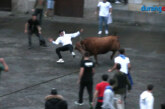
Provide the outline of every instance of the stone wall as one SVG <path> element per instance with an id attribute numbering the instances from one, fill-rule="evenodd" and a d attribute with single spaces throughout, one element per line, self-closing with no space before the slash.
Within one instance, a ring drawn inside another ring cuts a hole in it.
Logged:
<path id="1" fill-rule="evenodd" d="M 128 9 L 128 10 L 135 11 L 141 11 L 141 7 L 144 5 L 147 6 L 151 6 L 149 7 L 154 6 L 161 6 L 165 5 L 165 0 L 129 0 Z"/>
<path id="2" fill-rule="evenodd" d="M 35 0 L 12 0 L 12 12 L 24 12 L 31 11 L 32 7 L 33 8 Z"/>

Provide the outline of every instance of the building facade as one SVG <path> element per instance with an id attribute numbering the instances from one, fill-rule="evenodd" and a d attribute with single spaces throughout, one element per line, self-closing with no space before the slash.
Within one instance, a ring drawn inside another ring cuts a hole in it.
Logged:
<path id="1" fill-rule="evenodd" d="M 80 17 L 90 17 L 94 16 L 94 13 L 96 9 L 96 7 L 99 1 L 102 1 L 100 0 L 54 0 L 56 1 L 55 6 L 55 14 L 63 16 Z M 21 12 L 21 13 L 29 11 L 33 8 L 35 0 L 0 0 L 0 10 L 6 10 L 14 12 Z M 115 5 L 112 7 L 116 8 L 115 7 L 120 9 L 124 9 L 130 11 L 141 11 L 142 6 L 154 7 L 157 6 L 157 7 L 161 6 L 165 6 L 165 0 L 128 0 L 128 4 L 126 6 L 124 5 L 118 5 L 120 6 Z M 123 7 L 125 8 L 122 8 Z"/>

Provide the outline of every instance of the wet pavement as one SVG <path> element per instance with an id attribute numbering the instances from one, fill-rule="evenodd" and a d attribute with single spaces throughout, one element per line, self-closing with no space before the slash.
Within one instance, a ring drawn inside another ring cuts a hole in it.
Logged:
<path id="1" fill-rule="evenodd" d="M 27 41 L 27 35 L 24 34 L 24 24 L 27 19 L 25 18 L 0 18 L 0 57 L 4 57 L 10 68 L 10 71 L 5 73 L 5 72 L 2 73 L 0 81 L 0 109 L 44 109 L 44 97 L 50 93 L 50 89 L 54 87 L 58 89 L 59 93 L 64 96 L 67 101 L 68 101 L 69 109 L 89 109 L 88 96 L 85 90 L 84 97 L 85 105 L 81 106 L 77 106 L 73 103 L 78 97 L 78 86 L 76 82 L 78 77 L 78 73 L 81 56 L 77 51 L 75 51 L 77 55 L 74 59 L 69 52 L 62 52 L 65 62 L 64 64 L 57 64 L 56 61 L 58 58 L 55 52 L 55 48 L 58 47 L 48 43 L 48 47 L 46 48 L 39 47 L 38 39 L 34 35 L 33 40 L 33 49 L 28 50 Z M 154 28 L 152 25 L 149 29 L 142 25 L 133 25 L 117 24 L 113 24 L 110 28 L 110 34 L 117 32 L 119 37 L 122 48 L 126 48 L 126 53 L 130 58 L 132 66 L 132 71 L 131 71 L 133 78 L 135 84 L 132 90 L 128 95 L 126 109 L 139 109 L 138 101 L 140 93 L 145 90 L 147 84 L 154 84 L 155 109 L 160 109 L 160 104 L 165 102 L 164 92 L 165 92 L 164 72 L 165 70 L 165 42 L 165 32 L 159 31 L 159 27 L 154 29 L 158 30 L 153 32 Z M 97 36 L 97 25 L 93 24 L 71 23 L 66 23 L 50 21 L 46 20 L 43 24 L 43 35 L 46 39 L 50 37 L 56 38 L 59 29 L 64 29 L 68 32 L 72 32 L 76 31 L 81 28 L 84 28 L 84 33 L 80 37 L 73 39 L 74 44 L 78 41 L 87 37 Z M 109 73 L 106 71 L 113 65 L 113 61 L 109 59 L 111 52 L 98 57 L 99 64 L 96 68 L 96 73 L 94 77 L 94 85 L 101 81 L 101 74 L 108 73 L 112 77 L 115 72 Z"/>

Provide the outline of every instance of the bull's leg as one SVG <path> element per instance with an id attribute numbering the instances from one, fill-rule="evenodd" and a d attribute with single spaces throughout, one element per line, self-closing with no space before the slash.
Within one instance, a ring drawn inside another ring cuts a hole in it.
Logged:
<path id="1" fill-rule="evenodd" d="M 116 52 L 117 51 L 111 51 L 113 52 L 111 56 L 111 60 L 112 60 Z"/>
<path id="2" fill-rule="evenodd" d="M 97 64 L 98 65 L 97 55 L 94 55 L 96 65 Z"/>

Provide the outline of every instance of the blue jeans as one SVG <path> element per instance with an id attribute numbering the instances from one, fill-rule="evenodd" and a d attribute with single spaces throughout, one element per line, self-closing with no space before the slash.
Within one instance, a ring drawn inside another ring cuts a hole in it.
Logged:
<path id="1" fill-rule="evenodd" d="M 105 28 L 105 30 L 108 30 L 108 26 L 107 21 L 108 21 L 108 17 L 99 16 L 99 31 L 102 31 L 103 26 L 103 22 L 104 22 Z"/>
<path id="2" fill-rule="evenodd" d="M 133 86 L 133 80 L 131 75 L 129 71 L 127 75 L 130 82 L 131 86 Z"/>

